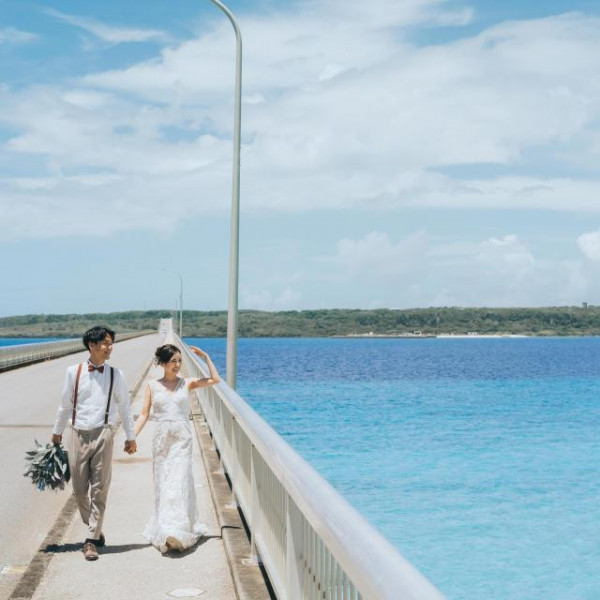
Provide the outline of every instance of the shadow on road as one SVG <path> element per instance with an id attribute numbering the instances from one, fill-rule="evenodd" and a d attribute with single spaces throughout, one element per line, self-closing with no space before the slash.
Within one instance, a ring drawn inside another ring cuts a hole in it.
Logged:
<path id="1" fill-rule="evenodd" d="M 51 544 L 45 547 L 41 552 L 55 554 L 73 552 L 80 552 L 83 548 L 83 543 L 68 543 L 64 544 Z M 151 544 L 126 544 L 122 545 L 106 546 L 98 549 L 100 554 L 110 554 L 127 552 L 146 548 Z"/>

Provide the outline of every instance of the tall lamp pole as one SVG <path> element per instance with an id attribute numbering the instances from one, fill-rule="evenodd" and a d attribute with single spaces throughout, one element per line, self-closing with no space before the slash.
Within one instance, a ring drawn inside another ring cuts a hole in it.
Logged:
<path id="1" fill-rule="evenodd" d="M 163 268 L 160 270 L 166 271 L 172 273 L 176 275 L 180 278 L 180 285 L 179 306 L 179 336 L 182 340 L 182 322 L 183 300 L 183 276 L 179 273 L 167 268 Z"/>
<path id="2" fill-rule="evenodd" d="M 235 89 L 233 162 L 232 193 L 232 200 L 230 234 L 229 295 L 228 300 L 228 318 L 226 364 L 226 375 L 227 383 L 232 389 L 236 389 L 237 371 L 237 343 L 238 321 L 238 291 L 239 269 L 239 208 L 240 174 L 241 122 L 242 45 L 241 31 L 234 16 L 227 6 L 219 0 L 209 0 L 215 5 L 226 15 L 233 27 L 236 38 L 236 66 Z"/>

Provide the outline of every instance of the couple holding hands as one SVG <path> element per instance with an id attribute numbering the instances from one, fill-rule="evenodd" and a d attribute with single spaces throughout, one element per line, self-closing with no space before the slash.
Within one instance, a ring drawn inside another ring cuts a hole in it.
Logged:
<path id="1" fill-rule="evenodd" d="M 192 467 L 192 434 L 189 416 L 190 406 L 189 393 L 196 388 L 212 386 L 221 380 L 208 354 L 192 345 L 191 350 L 207 363 L 210 377 L 198 379 L 185 379 L 179 376 L 182 360 L 181 350 L 172 344 L 161 345 L 155 352 L 156 363 L 163 368 L 163 377 L 148 383 L 142 408 L 135 425 L 131 411 L 128 385 L 122 372 L 105 363 L 110 358 L 116 333 L 107 327 L 95 327 L 84 333 L 83 342 L 90 354 L 87 362 L 68 367 L 51 443 L 61 444 L 63 432 L 70 418 L 72 430 L 69 458 L 73 490 L 82 520 L 89 529 L 82 549 L 86 560 L 97 560 L 97 548 L 106 545 L 102 527 L 111 478 L 113 445 L 119 414 L 126 436 L 124 451 L 131 455 L 137 451 L 136 438 L 148 420 L 151 409 L 157 422 L 152 445 L 153 476 L 155 501 L 153 515 L 144 532 L 146 539 L 164 554 L 170 550 L 181 551 L 194 545 L 208 530 L 198 519 Z"/>

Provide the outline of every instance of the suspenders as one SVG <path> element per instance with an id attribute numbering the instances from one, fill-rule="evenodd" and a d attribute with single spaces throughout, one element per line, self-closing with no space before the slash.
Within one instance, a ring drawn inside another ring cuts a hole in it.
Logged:
<path id="1" fill-rule="evenodd" d="M 113 386 L 114 376 L 114 371 L 113 367 L 109 367 L 110 369 L 110 384 L 107 404 L 105 414 L 104 424 L 107 425 L 108 423 L 108 419 L 111 399 Z"/>
<path id="2" fill-rule="evenodd" d="M 75 424 L 76 409 L 78 397 L 78 393 L 79 381 L 82 369 L 83 363 L 81 363 L 78 368 L 75 383 L 73 401 L 72 424 L 73 428 Z"/>
<path id="3" fill-rule="evenodd" d="M 83 363 L 81 363 L 78 368 L 75 382 L 74 391 L 73 402 L 72 423 L 73 428 L 75 424 L 77 402 L 78 398 L 78 390 L 80 377 L 83 365 Z M 108 423 L 108 419 L 114 379 L 114 370 L 112 366 L 109 366 L 110 372 L 110 384 L 107 404 L 105 413 L 104 424 L 107 425 Z"/>

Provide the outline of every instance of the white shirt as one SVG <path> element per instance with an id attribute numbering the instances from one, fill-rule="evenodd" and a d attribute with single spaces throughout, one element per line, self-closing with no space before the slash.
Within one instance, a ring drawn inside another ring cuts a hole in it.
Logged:
<path id="1" fill-rule="evenodd" d="M 103 374 L 96 370 L 88 372 L 88 362 L 84 362 L 82 368 L 79 382 L 75 424 L 75 429 L 89 430 L 104 426 L 104 422 L 110 384 L 110 366 L 105 362 Z M 108 420 L 109 425 L 117 424 L 117 410 L 120 415 L 127 440 L 135 440 L 133 417 L 131 411 L 128 384 L 121 370 L 115 368 L 112 394 Z M 61 435 L 72 416 L 75 381 L 79 364 L 68 367 L 65 378 L 61 403 L 58 409 L 53 434 Z"/>

